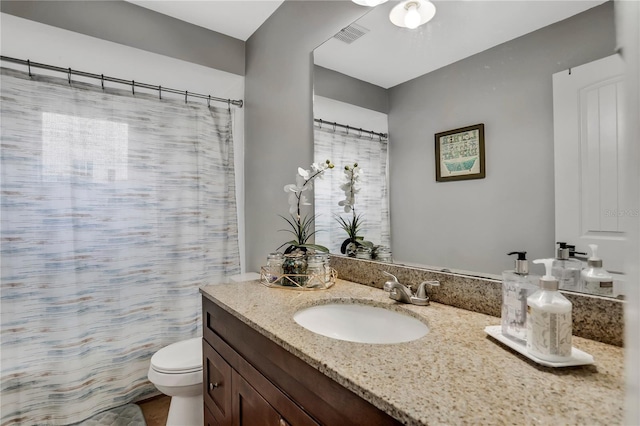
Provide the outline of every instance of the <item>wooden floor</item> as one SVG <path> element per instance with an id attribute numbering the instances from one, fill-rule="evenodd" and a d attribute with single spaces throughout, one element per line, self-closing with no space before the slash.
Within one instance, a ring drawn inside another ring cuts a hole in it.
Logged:
<path id="1" fill-rule="evenodd" d="M 170 397 L 163 395 L 158 396 L 138 403 L 143 413 L 147 426 L 165 426 L 169 409 L 170 401 Z"/>

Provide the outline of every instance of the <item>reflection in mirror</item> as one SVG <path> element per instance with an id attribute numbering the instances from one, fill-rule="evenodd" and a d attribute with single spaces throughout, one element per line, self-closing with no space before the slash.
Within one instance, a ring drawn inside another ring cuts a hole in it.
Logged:
<path id="1" fill-rule="evenodd" d="M 381 246 L 390 247 L 390 226 L 387 184 L 388 145 L 387 136 L 387 115 L 322 97 L 315 97 L 314 113 L 317 117 L 314 128 L 314 158 L 330 158 L 337 168 L 333 172 L 324 176 L 315 186 L 315 207 L 318 214 L 315 221 L 318 232 L 315 237 L 317 243 L 329 248 L 332 253 L 348 254 L 354 257 L 370 258 L 372 250 L 375 258 Z M 344 125 L 338 119 L 350 124 Z"/>
<path id="2" fill-rule="evenodd" d="M 394 262 L 499 278 L 504 270 L 513 269 L 513 260 L 506 253 L 526 250 L 528 260 L 555 257 L 556 228 L 555 217 L 553 90 L 552 75 L 612 55 L 616 48 L 613 2 L 591 1 L 542 2 L 436 1 L 437 14 L 429 23 L 415 30 L 401 29 L 388 22 L 388 11 L 397 2 L 390 2 L 374 8 L 353 24 L 362 35 L 348 44 L 333 37 L 314 51 L 314 117 L 388 134 L 388 183 L 391 250 Z M 436 182 L 434 135 L 478 123 L 484 123 L 485 136 L 486 178 L 446 182 Z M 388 129 L 364 125 L 338 112 L 350 108 L 387 118 Z M 323 225 L 328 233 L 341 232 L 338 222 L 331 220 Z M 589 248 L 581 241 L 566 241 L 583 253 Z M 333 212 L 316 208 L 316 214 L 332 219 Z M 601 255 L 606 269 L 617 261 Z M 533 264 L 530 272 L 538 275 L 544 272 Z M 616 293 L 621 293 L 620 278 L 616 275 Z M 341 201 L 328 194 L 330 206 Z M 326 104 L 343 106 L 339 110 Z"/>

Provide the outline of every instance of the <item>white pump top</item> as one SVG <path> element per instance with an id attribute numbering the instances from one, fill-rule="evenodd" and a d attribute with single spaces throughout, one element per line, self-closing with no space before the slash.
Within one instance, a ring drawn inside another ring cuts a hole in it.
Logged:
<path id="1" fill-rule="evenodd" d="M 554 291 L 559 289 L 559 282 L 551 273 L 553 263 L 555 259 L 537 259 L 532 262 L 538 264 L 545 264 L 545 275 L 540 278 L 540 285 L 541 289 Z"/>
<path id="2" fill-rule="evenodd" d="M 602 266 L 602 261 L 598 256 L 597 258 L 597 253 L 598 245 L 594 244 L 589 244 L 589 248 L 590 248 L 592 253 L 591 257 L 588 258 L 588 265 L 592 267 L 601 268 Z"/>

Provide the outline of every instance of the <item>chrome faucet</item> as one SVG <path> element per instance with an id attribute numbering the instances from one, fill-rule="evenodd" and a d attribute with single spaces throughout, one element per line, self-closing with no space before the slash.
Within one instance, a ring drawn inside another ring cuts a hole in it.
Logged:
<path id="1" fill-rule="evenodd" d="M 394 275 L 389 273 L 390 272 L 383 271 L 384 274 L 393 278 L 393 280 L 387 281 L 384 283 L 383 290 L 390 292 L 390 298 L 402 303 L 407 303 L 424 306 L 429 305 L 429 299 L 426 289 L 427 285 L 432 286 L 438 286 L 440 285 L 439 281 L 423 281 L 419 286 L 415 294 L 412 292 L 411 288 L 400 283 Z"/>

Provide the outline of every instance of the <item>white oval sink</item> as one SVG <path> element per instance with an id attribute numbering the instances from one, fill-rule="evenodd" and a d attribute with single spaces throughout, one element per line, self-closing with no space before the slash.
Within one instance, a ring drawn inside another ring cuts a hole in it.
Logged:
<path id="1" fill-rule="evenodd" d="M 293 318 L 301 326 L 315 333 L 336 339 L 354 342 L 380 344 L 402 343 L 418 339 L 426 335 L 429 330 L 426 324 L 414 317 L 381 307 L 359 304 L 345 304 L 333 303 L 303 309 L 295 313 Z"/>

